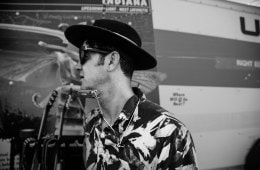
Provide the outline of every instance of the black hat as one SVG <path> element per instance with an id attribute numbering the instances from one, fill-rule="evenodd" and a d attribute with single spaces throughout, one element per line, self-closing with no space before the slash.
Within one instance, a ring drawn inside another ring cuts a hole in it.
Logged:
<path id="1" fill-rule="evenodd" d="M 135 70 L 145 70 L 150 69 L 156 66 L 157 62 L 154 57 L 147 52 L 143 49 L 141 47 L 142 44 L 141 39 L 137 32 L 133 28 L 127 24 L 118 21 L 105 19 L 99 19 L 101 20 L 96 20 L 92 26 L 88 25 L 74 25 L 67 28 L 65 32 L 65 36 L 68 40 L 72 44 L 79 48 L 83 45 L 83 42 L 87 40 L 91 40 L 104 41 L 112 44 L 124 51 L 133 62 Z"/>

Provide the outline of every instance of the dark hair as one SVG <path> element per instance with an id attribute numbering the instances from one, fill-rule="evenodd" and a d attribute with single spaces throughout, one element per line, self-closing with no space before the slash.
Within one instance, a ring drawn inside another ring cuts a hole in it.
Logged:
<path id="1" fill-rule="evenodd" d="M 120 55 L 120 65 L 123 72 L 127 77 L 132 78 L 133 73 L 134 71 L 134 67 L 131 61 L 128 60 L 128 61 L 125 59 L 129 58 L 122 50 L 118 50 L 118 51 Z"/>
<path id="2" fill-rule="evenodd" d="M 118 48 L 113 45 L 108 45 L 108 43 L 93 41 L 88 41 L 88 44 L 94 48 L 97 48 L 106 51 L 111 51 L 109 52 L 116 51 L 118 52 L 120 56 L 120 60 L 119 60 L 121 68 L 123 72 L 127 77 L 132 78 L 133 73 L 134 71 L 134 67 L 133 63 L 130 58 L 126 53 L 126 52 L 121 49 Z M 103 64 L 104 63 L 104 59 L 105 58 L 101 57 L 99 63 L 99 64 Z"/>

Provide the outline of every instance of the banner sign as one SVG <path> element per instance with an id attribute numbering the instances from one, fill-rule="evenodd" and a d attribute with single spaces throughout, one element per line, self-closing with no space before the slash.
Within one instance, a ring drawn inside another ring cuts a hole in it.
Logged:
<path id="1" fill-rule="evenodd" d="M 47 0 L 43 3 L 40 1 L 24 2 L 16 1 L 18 2 L 12 1 L 11 3 L 7 1 L 3 3 L 1 3 L 1 5 L 0 9 L 2 10 L 6 10 L 11 11 L 9 10 L 30 11 L 37 11 L 41 10 L 46 11 L 60 11 L 81 12 L 96 12 L 101 13 L 99 12 L 118 13 L 116 12 L 123 13 L 146 13 L 150 12 L 150 4 L 148 0 L 99 0 L 95 1 L 91 0 L 87 0 L 83 2 L 78 0 L 76 2 L 74 1 L 69 2 L 71 1 L 60 2 Z"/>
<path id="2" fill-rule="evenodd" d="M 108 19 L 121 21 L 132 26 L 140 34 L 142 41 L 142 48 L 149 52 L 151 55 L 155 56 L 153 27 L 150 0 L 48 0 L 29 0 L 23 1 L 17 0 L 1 0 L 0 5 L 0 90 L 0 139 L 15 139 L 19 138 L 19 133 L 21 129 L 38 129 L 41 121 L 41 117 L 50 97 L 51 92 L 66 85 L 80 85 L 72 69 L 78 58 L 78 49 L 68 42 L 64 36 L 64 32 L 69 26 L 78 24 L 91 25 L 98 19 Z M 82 114 L 76 99 L 69 109 L 65 118 L 63 130 L 68 132 L 62 134 L 74 136 L 81 135 L 82 127 Z M 56 101 L 53 106 L 49 114 L 45 131 L 47 134 L 57 132 L 57 122 L 59 122 L 59 112 L 63 107 L 60 101 Z M 9 147 L 4 153 L 1 148 L 3 144 L 0 142 L 0 168 L 14 169 L 15 165 L 14 158 L 10 156 Z M 157 103 L 159 99 L 157 88 L 146 96 Z M 22 149 L 15 146 L 12 148 Z"/>
<path id="3" fill-rule="evenodd" d="M 232 58 L 216 57 L 216 62 L 215 67 L 219 69 L 225 69 L 242 70 L 253 70 L 260 69 L 260 60 L 244 59 L 239 58 L 235 59 Z M 249 56 L 248 58 L 250 58 Z"/>
<path id="4" fill-rule="evenodd" d="M 2 0 L 0 3 L 0 36 L 1 40 L 0 45 L 1 50 L 0 55 L 0 89 L 1 99 L 7 95 L 7 100 L 16 105 L 15 108 L 21 108 L 27 112 L 33 112 L 33 114 L 39 115 L 42 109 L 33 106 L 32 100 L 32 96 L 39 96 L 34 94 L 39 94 L 43 100 L 49 92 L 65 82 L 60 80 L 59 75 L 59 67 L 64 65 L 59 63 L 64 54 L 61 49 L 73 50 L 76 55 L 78 49 L 69 44 L 69 46 L 63 32 L 69 25 L 84 24 L 91 25 L 95 20 L 100 18 L 107 19 L 118 20 L 128 24 L 135 28 L 141 37 L 143 43 L 142 47 L 155 57 L 153 26 L 150 0 L 61 0 L 45 0 L 44 3 L 40 0 L 29 0 L 25 1 L 13 0 Z M 149 94 L 151 100 L 158 101 L 158 94 Z M 66 54 L 65 58 L 72 54 Z"/>

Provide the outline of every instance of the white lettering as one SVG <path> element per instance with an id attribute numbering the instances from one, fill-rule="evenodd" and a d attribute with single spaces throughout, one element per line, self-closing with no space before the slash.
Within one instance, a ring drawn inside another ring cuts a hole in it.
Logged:
<path id="1" fill-rule="evenodd" d="M 144 13 L 148 12 L 148 9 L 144 8 L 132 8 L 131 7 L 130 12 L 135 12 Z"/>
<path id="2" fill-rule="evenodd" d="M 81 9 L 81 11 L 102 11 L 103 9 L 103 7 L 98 7 L 92 6 L 94 7 L 88 6 L 82 6 Z"/>
<path id="3" fill-rule="evenodd" d="M 106 3 L 107 5 L 111 5 L 109 4 L 113 5 L 114 4 L 113 0 L 107 0 Z"/>
<path id="4" fill-rule="evenodd" d="M 126 5 L 128 5 L 132 6 L 133 5 L 132 0 L 126 0 Z"/>
<path id="5" fill-rule="evenodd" d="M 253 65 L 253 61 L 251 60 L 236 60 L 236 61 L 237 66 L 248 67 L 252 67 Z"/>
<path id="6" fill-rule="evenodd" d="M 140 0 L 133 0 L 134 7 L 135 6 L 140 6 Z"/>
<path id="7" fill-rule="evenodd" d="M 148 6 L 147 1 L 146 0 L 142 0 L 141 2 L 141 6 Z"/>
<path id="8" fill-rule="evenodd" d="M 119 8 L 119 11 L 124 12 L 130 11 L 129 10 L 129 8 Z"/>
<path id="9" fill-rule="evenodd" d="M 254 67 L 259 68 L 260 68 L 260 61 L 255 61 L 254 63 Z"/>
<path id="10" fill-rule="evenodd" d="M 122 0 L 115 0 L 115 5 L 120 5 L 121 1 Z"/>
<path id="11" fill-rule="evenodd" d="M 116 11 L 116 7 L 108 7 L 107 6 L 106 11 Z"/>
<path id="12" fill-rule="evenodd" d="M 137 6 L 148 7 L 148 5 L 147 0 L 102 0 L 102 3 L 106 5 L 122 5 L 133 6 Z"/>

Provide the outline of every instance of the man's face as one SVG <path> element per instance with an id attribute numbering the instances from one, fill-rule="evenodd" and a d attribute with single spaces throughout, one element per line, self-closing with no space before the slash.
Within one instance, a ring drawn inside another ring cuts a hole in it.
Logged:
<path id="1" fill-rule="evenodd" d="M 81 89 L 90 89 L 90 90 L 94 89 L 98 89 L 98 87 L 107 82 L 108 78 L 106 69 L 104 64 L 105 58 L 104 58 L 107 52 L 100 50 L 100 51 L 97 49 L 83 47 L 82 51 L 81 49 L 80 52 L 80 65 L 81 65 L 80 69 L 81 85 Z"/>

